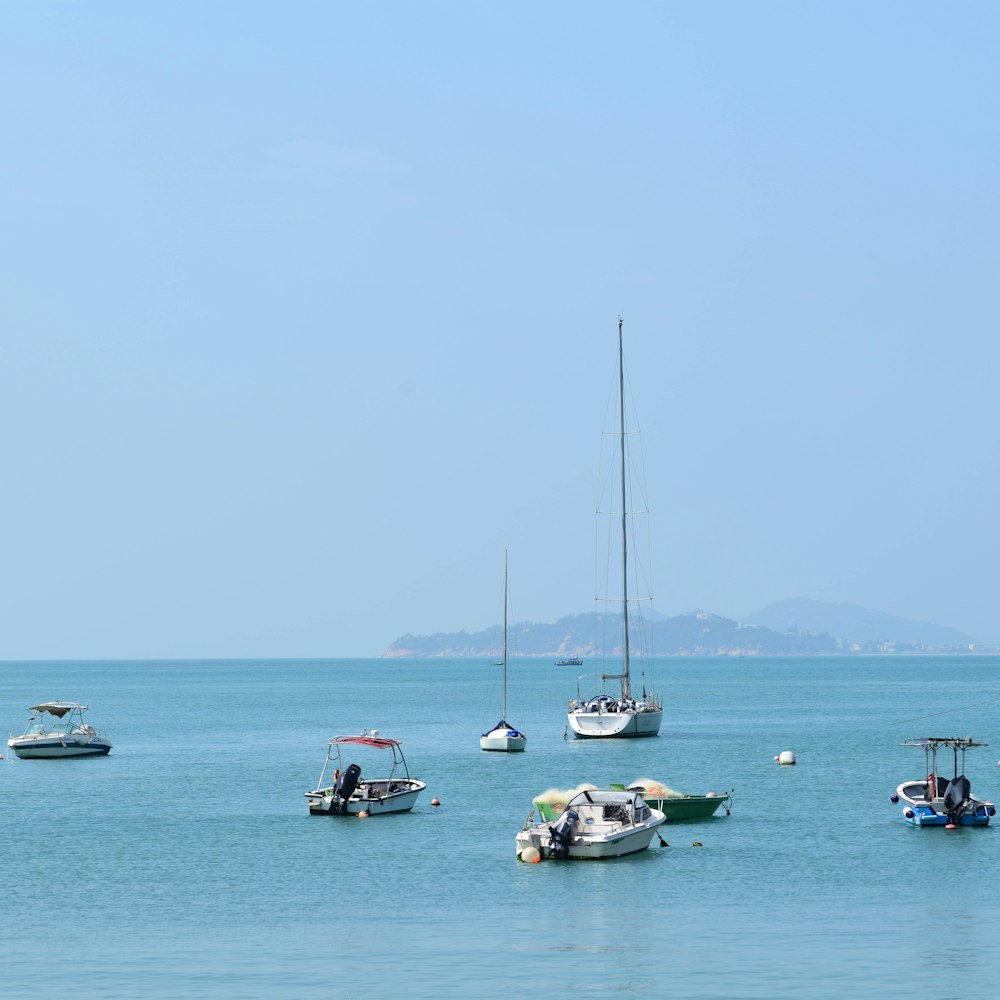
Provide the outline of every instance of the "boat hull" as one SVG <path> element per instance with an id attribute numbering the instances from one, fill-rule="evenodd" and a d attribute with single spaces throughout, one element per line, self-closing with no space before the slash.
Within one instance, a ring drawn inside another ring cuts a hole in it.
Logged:
<path id="1" fill-rule="evenodd" d="M 334 796 L 332 787 L 305 793 L 308 801 L 310 815 L 356 815 L 363 811 L 371 816 L 392 813 L 400 813 L 412 810 L 420 794 L 426 787 L 426 783 L 411 778 L 406 786 L 395 792 L 379 794 L 368 786 L 355 792 L 346 802 Z M 394 784 L 401 785 L 405 783 L 398 781 Z"/>
<path id="2" fill-rule="evenodd" d="M 651 842 L 657 827 L 664 822 L 661 814 L 654 814 L 654 818 L 644 824 L 619 833 L 598 838 L 579 837 L 569 846 L 567 860 L 600 860 L 620 857 L 646 850 Z M 548 859 L 556 857 L 549 825 L 537 825 L 516 835 L 516 851 L 519 857 L 527 847 L 534 847 L 542 858 Z"/>
<path id="3" fill-rule="evenodd" d="M 937 796 L 931 799 L 920 797 L 914 793 L 915 789 L 926 789 L 926 784 L 922 781 L 902 783 L 896 790 L 896 794 L 903 805 L 903 819 L 910 825 L 918 827 L 946 827 L 951 824 L 957 826 L 984 827 L 988 825 L 996 810 L 992 802 L 971 798 L 958 815 L 949 816 L 943 797 Z"/>
<path id="4" fill-rule="evenodd" d="M 662 720 L 662 710 L 635 712 L 595 712 L 575 711 L 568 714 L 568 721 L 575 738 L 583 739 L 651 737 L 658 736 Z"/>
<path id="5" fill-rule="evenodd" d="M 527 738 L 521 734 L 511 735 L 509 730 L 503 729 L 483 735 L 480 739 L 480 750 L 500 752 L 520 752 L 526 749 Z"/>
<path id="6" fill-rule="evenodd" d="M 674 797 L 655 798 L 644 794 L 644 798 L 651 807 L 664 813 L 666 822 L 674 822 L 706 819 L 712 817 L 720 807 L 731 802 L 730 796 L 699 796 L 695 795 Z"/>
<path id="7" fill-rule="evenodd" d="M 111 743 L 99 737 L 78 737 L 68 736 L 63 738 L 49 737 L 38 739 L 15 738 L 8 741 L 8 746 L 20 759 L 55 759 L 107 755 L 113 747 Z"/>

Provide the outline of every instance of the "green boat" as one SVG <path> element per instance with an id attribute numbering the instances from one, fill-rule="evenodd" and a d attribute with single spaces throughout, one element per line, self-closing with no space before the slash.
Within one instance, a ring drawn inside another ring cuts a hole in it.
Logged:
<path id="1" fill-rule="evenodd" d="M 662 783 L 643 778 L 629 786 L 613 783 L 608 787 L 613 791 L 639 791 L 644 800 L 651 808 L 663 812 L 667 822 L 709 819 L 722 807 L 728 817 L 732 804 L 732 790 L 725 793 L 710 792 L 703 795 L 689 795 L 674 791 Z M 565 810 L 565 802 L 585 789 L 594 790 L 597 786 L 586 784 L 573 789 L 562 790 L 552 789 L 533 799 L 533 804 L 544 822 L 556 822 Z"/>
<path id="2" fill-rule="evenodd" d="M 663 812 L 667 821 L 701 820 L 712 817 L 720 807 L 724 807 L 726 815 L 730 815 L 732 800 L 731 793 L 698 795 L 686 795 L 658 798 L 647 792 L 642 796 L 650 807 Z"/>

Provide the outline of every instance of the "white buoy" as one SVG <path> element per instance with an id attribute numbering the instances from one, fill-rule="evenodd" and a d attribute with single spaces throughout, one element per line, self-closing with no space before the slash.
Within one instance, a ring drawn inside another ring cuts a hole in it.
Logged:
<path id="1" fill-rule="evenodd" d="M 532 846 L 527 846 L 521 853 L 519 857 L 522 862 L 529 863 L 536 863 L 540 861 L 540 854 L 538 850 Z"/>
<path id="2" fill-rule="evenodd" d="M 796 765 L 796 756 L 794 752 L 789 750 L 781 752 L 777 758 L 776 758 L 781 765 Z"/>

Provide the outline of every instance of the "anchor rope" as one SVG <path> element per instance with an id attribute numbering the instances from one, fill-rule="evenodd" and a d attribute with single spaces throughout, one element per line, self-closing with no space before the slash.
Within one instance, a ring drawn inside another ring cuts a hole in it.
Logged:
<path id="1" fill-rule="evenodd" d="M 974 708 L 995 703 L 1000 701 L 1000 697 L 995 697 L 984 701 L 922 716 L 906 720 L 899 720 L 891 724 L 900 725 L 923 720 Z"/>

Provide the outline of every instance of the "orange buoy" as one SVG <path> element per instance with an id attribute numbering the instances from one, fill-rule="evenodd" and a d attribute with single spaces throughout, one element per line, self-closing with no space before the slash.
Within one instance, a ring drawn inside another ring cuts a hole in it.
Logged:
<path id="1" fill-rule="evenodd" d="M 369 814 L 366 810 L 362 810 L 357 813 L 358 818 L 361 819 L 368 818 Z"/>
<path id="2" fill-rule="evenodd" d="M 528 846 L 520 853 L 519 858 L 522 862 L 529 863 L 538 863 L 541 859 L 540 852 L 532 846 Z"/>
<path id="3" fill-rule="evenodd" d="M 432 802 L 431 801 L 432 806 L 437 807 L 440 805 L 440 801 L 435 797 L 434 799 L 433 797 Z"/>

